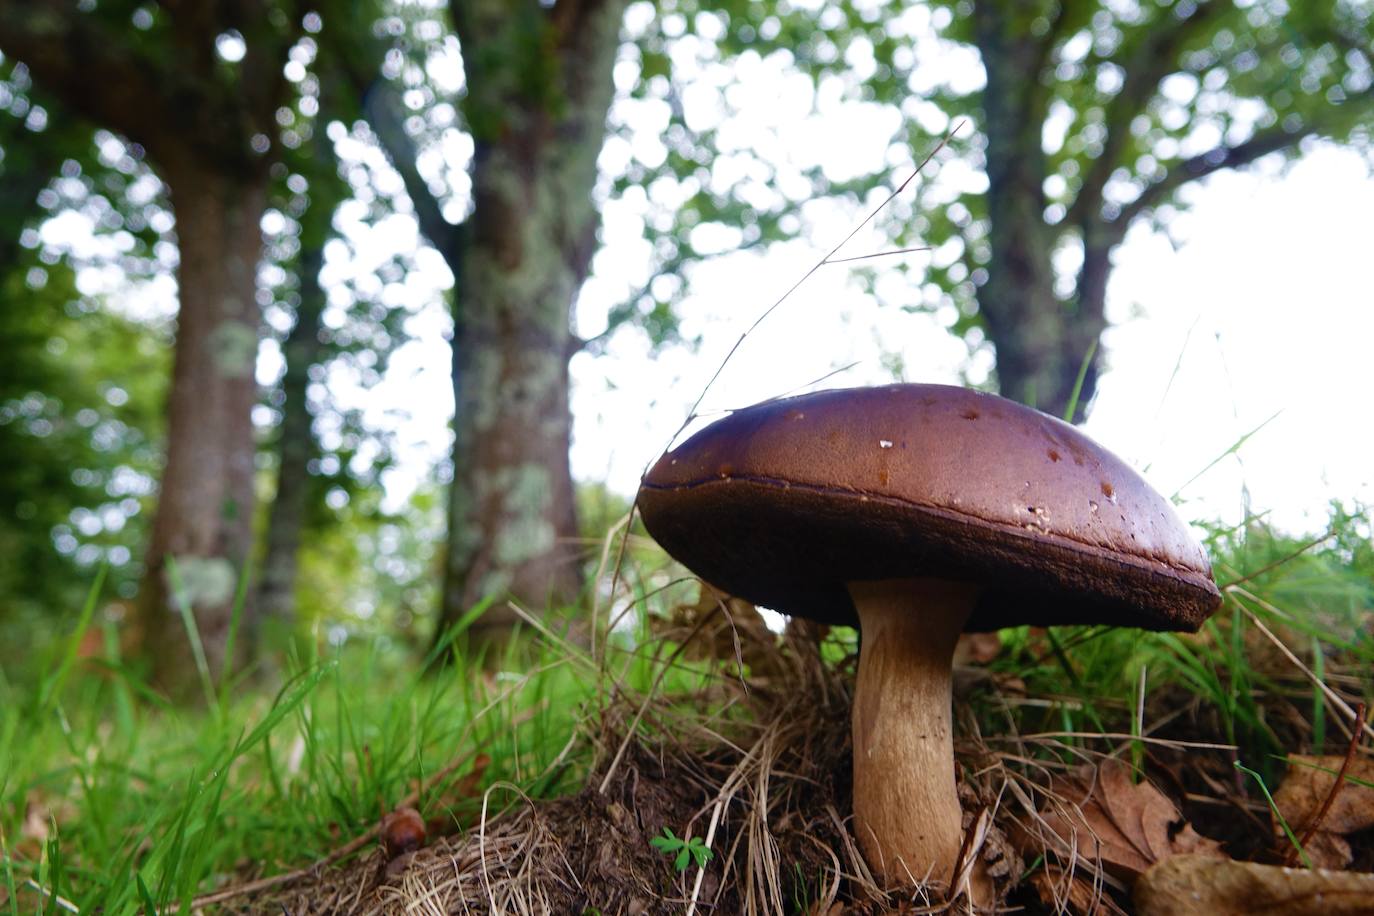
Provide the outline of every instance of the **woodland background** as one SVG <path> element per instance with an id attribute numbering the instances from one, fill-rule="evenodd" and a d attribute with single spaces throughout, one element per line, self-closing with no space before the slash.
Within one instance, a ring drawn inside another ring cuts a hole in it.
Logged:
<path id="1" fill-rule="evenodd" d="M 1318 139 L 1370 156 L 1374 103 L 1371 3 L 958 0 L 954 2 L 747 2 L 252 0 L 17 0 L 0 5 L 0 672 L 10 682 L 35 676 L 36 649 L 68 630 L 101 569 L 100 618 L 161 691 L 191 692 L 198 673 L 181 610 L 192 613 L 209 669 L 265 670 L 293 639 L 371 638 L 421 654 L 472 608 L 492 602 L 476 631 L 510 626 L 500 598 L 513 596 L 534 608 L 574 608 L 584 600 L 600 543 L 631 498 L 570 474 L 569 360 L 581 352 L 612 360 L 617 349 L 690 351 L 708 331 L 683 327 L 679 310 L 698 266 L 731 251 L 837 236 L 826 201 L 865 214 L 959 123 L 929 169 L 961 169 L 961 186 L 917 183 L 877 218 L 882 248 L 934 247 L 933 259 L 861 262 L 852 273 L 859 289 L 904 277 L 898 311 L 935 314 L 986 370 L 979 382 L 1052 413 L 1084 418 L 1104 363 L 1105 299 L 1113 252 L 1133 224 L 1167 227 L 1187 205 L 1181 191 L 1217 172 L 1299 157 Z M 400 506 L 389 503 L 383 481 L 398 459 L 390 435 L 334 392 L 381 384 L 393 356 L 417 333 L 452 342 L 453 451 Z M 782 156 L 782 143 L 742 143 L 725 115 L 763 66 L 779 68 L 810 91 L 813 104 L 891 109 L 897 127 L 869 170 L 837 178 L 818 161 Z M 602 211 L 611 201 L 634 208 L 644 261 L 622 280 L 595 330 L 572 320 L 580 291 L 598 266 Z M 356 270 L 337 265 L 369 260 L 369 236 L 344 231 L 358 224 L 414 243 Z M 417 318 L 438 297 L 447 306 L 447 328 Z M 145 305 L 175 297 L 174 315 Z"/>

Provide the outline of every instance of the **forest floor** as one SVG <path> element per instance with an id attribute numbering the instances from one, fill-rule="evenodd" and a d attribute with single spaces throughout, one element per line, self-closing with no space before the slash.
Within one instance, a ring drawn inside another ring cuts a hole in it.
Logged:
<path id="1" fill-rule="evenodd" d="M 532 620 L 533 639 L 514 643 L 503 657 L 421 678 L 381 648 L 295 658 L 284 686 L 271 697 L 221 684 L 219 708 L 186 713 L 157 702 L 113 658 L 94 665 L 58 650 L 52 678 L 27 693 L 0 683 L 0 912 L 450 913 L 795 913 L 809 916 L 967 911 L 939 885 L 880 891 L 850 834 L 849 710 L 856 657 L 853 631 L 793 627 L 778 635 L 746 603 L 695 597 L 695 584 L 662 588 L 671 576 L 648 568 L 629 570 L 635 599 L 611 606 L 635 625 L 602 626 L 591 645 L 566 643 Z M 1199 881 L 1228 888 L 1230 911 L 1310 912 L 1319 892 L 1323 914 L 1369 912 L 1374 868 L 1374 742 L 1363 705 L 1374 698 L 1374 552 L 1365 518 L 1340 515 L 1323 541 L 1297 542 L 1256 525 L 1215 533 L 1212 549 L 1226 604 L 1198 635 L 1150 634 L 1105 628 L 1020 629 L 967 640 L 955 671 L 956 753 L 971 848 L 993 877 L 1001 906 L 1029 913 L 1168 912 L 1168 890 Z M 1295 867 L 1263 871 L 1230 862 Z"/>
<path id="2" fill-rule="evenodd" d="M 776 637 L 741 602 L 731 602 L 715 620 L 706 604 L 682 609 L 672 645 L 688 646 L 687 656 L 734 658 L 712 683 L 687 696 L 618 694 L 603 708 L 584 738 L 595 761 L 580 792 L 537 802 L 502 786 L 486 796 L 483 817 L 463 831 L 394 857 L 382 846 L 352 867 L 318 873 L 270 900 L 288 912 L 733 913 L 862 914 L 967 911 L 936 885 L 883 892 L 873 880 L 849 830 L 849 708 L 855 656 L 828 663 L 808 628 Z M 1037 695 L 1020 676 L 986 666 L 1003 652 L 1014 652 L 1034 666 L 1057 654 L 1042 631 L 1013 647 L 987 637 L 970 641 L 956 687 L 955 706 L 963 712 L 957 752 L 967 821 L 986 811 L 981 853 L 997 886 L 1001 906 L 1029 913 L 1132 913 L 1131 889 L 1152 866 L 1166 859 L 1213 874 L 1224 859 L 1362 872 L 1374 871 L 1374 764 L 1348 727 L 1335 727 L 1346 747 L 1340 755 L 1288 757 L 1278 750 L 1312 748 L 1313 726 L 1294 699 L 1311 700 L 1312 679 L 1254 619 L 1244 654 L 1253 661 L 1277 654 L 1293 671 L 1254 671 L 1273 688 L 1252 692 L 1254 714 L 1275 751 L 1243 753 L 1223 712 L 1178 683 L 1147 692 L 1139 702 L 1086 702 L 1083 691 Z M 1309 912 L 1310 887 L 1285 879 L 1233 901 L 1233 912 Z M 1333 657 L 1326 674 L 1356 697 L 1374 687 L 1367 664 L 1352 678 Z M 713 853 L 703 862 L 655 840 L 666 826 L 677 840 L 696 838 Z M 1331 913 L 1341 893 L 1374 894 L 1374 877 L 1352 890 L 1328 882 L 1322 913 Z M 1095 635 L 1086 631 L 1059 650 L 1069 657 Z M 1206 636 L 1182 641 L 1204 656 L 1215 648 Z M 1346 784 L 1317 821 L 1342 766 Z M 1267 804 L 1267 778 L 1282 782 Z M 1094 722 L 1095 729 L 1075 724 L 1075 711 Z M 998 734 L 982 730 L 999 719 L 1005 726 Z M 1284 831 L 1298 832 L 1303 851 Z"/>

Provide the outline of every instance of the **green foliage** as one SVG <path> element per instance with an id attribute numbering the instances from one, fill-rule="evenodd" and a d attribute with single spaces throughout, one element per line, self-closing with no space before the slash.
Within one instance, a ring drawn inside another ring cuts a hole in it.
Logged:
<path id="1" fill-rule="evenodd" d="M 77 627 L 38 660 L 46 676 L 33 688 L 0 680 L 0 866 L 15 912 L 33 908 L 29 879 L 91 911 L 132 912 L 182 904 L 216 886 L 243 860 L 283 869 L 315 860 L 370 826 L 414 785 L 452 761 L 460 764 L 450 779 L 423 794 L 419 806 L 426 816 L 450 815 L 461 829 L 472 826 L 481 808 L 480 788 L 508 781 L 534 799 L 577 789 L 604 745 L 572 738 L 613 683 L 629 694 L 692 695 L 719 676 L 677 656 L 676 648 L 619 628 L 600 640 L 599 663 L 558 642 L 515 640 L 497 657 L 471 660 L 436 652 L 449 663 L 423 677 L 409 667 L 412 656 L 378 640 L 331 646 L 327 629 L 299 645 L 281 690 L 269 696 L 251 682 L 218 686 L 221 702 L 190 714 L 163 704 L 125 663 L 113 638 L 94 657 L 76 653 L 89 629 L 111 636 L 109 621 L 82 612 Z M 1310 687 L 1288 662 L 1265 662 L 1257 620 L 1277 632 L 1304 658 L 1309 635 L 1342 676 L 1341 690 L 1374 696 L 1374 557 L 1367 510 L 1334 506 L 1329 536 L 1317 544 L 1270 530 L 1259 521 L 1210 535 L 1216 569 L 1229 594 L 1227 608 L 1195 637 L 1098 628 L 1060 628 L 1058 655 L 1034 632 L 1009 631 L 993 670 L 1022 680 L 1035 703 L 983 709 L 983 739 L 1057 731 L 1060 747 L 1036 743 L 1028 753 L 1061 753 L 1067 761 L 1095 742 L 1083 732 L 1128 730 L 1142 666 L 1148 670 L 1147 691 L 1182 691 L 1188 706 L 1216 716 L 1259 778 L 1274 785 L 1271 753 L 1297 749 L 1278 740 L 1266 710 Z M 681 871 L 713 861 L 704 839 L 665 828 L 650 842 Z M 852 664 L 854 633 L 837 627 L 822 649 L 829 664 Z M 479 752 L 491 757 L 474 795 L 451 796 Z M 648 615 L 670 600 L 660 591 L 632 602 L 644 633 Z M 658 571 L 637 573 L 632 559 L 622 579 L 650 591 L 663 585 Z M 41 840 L 25 835 L 22 824 L 36 816 L 51 827 Z M 497 791 L 490 804 L 526 803 Z"/>
<path id="2" fill-rule="evenodd" d="M 437 598 L 437 547 L 442 543 L 444 518 L 442 492 L 432 487 L 419 490 L 398 513 L 383 512 L 379 504 L 381 495 L 376 489 L 365 490 L 333 513 L 332 524 L 311 526 L 301 549 L 296 632 L 302 636 L 337 627 L 336 637 L 364 638 L 405 646 L 418 655 L 431 635 L 427 630 Z"/>
<path id="3" fill-rule="evenodd" d="M 1328 674 L 1339 670 L 1351 678 L 1348 689 L 1374 697 L 1374 554 L 1368 508 L 1333 505 L 1327 534 L 1320 539 L 1281 534 L 1257 519 L 1233 529 L 1214 529 L 1208 541 L 1214 569 L 1226 598 L 1223 608 L 1195 634 L 1149 633 L 1106 627 L 1055 627 L 1058 650 L 1046 635 L 1025 628 L 1003 631 L 1004 650 L 992 667 L 1022 680 L 1033 695 L 1061 695 L 1064 700 L 1049 707 L 1018 710 L 1018 728 L 1025 733 L 1056 731 L 1071 734 L 1099 731 L 1132 731 L 1141 671 L 1145 670 L 1148 693 L 1173 690 L 1195 698 L 1217 721 L 1217 739 L 1240 746 L 1242 756 L 1267 778 L 1276 776 L 1275 762 L 1286 754 L 1304 752 L 1268 707 L 1280 697 L 1309 696 L 1313 736 L 1321 726 L 1329 701 L 1279 651 L 1268 634 L 1280 640 L 1310 668 L 1322 664 Z M 1344 746 L 1325 738 L 1313 742 L 1312 753 L 1344 753 Z"/>
<path id="4" fill-rule="evenodd" d="M 330 121 L 355 119 L 359 103 L 341 84 L 328 55 L 336 52 L 326 43 L 315 63 L 319 76 L 302 80 L 289 108 L 290 123 L 267 217 L 274 230 L 265 239 L 267 303 L 263 312 L 269 335 L 279 343 L 289 372 L 300 373 L 311 423 L 310 466 L 313 484 L 306 527 L 314 533 L 334 523 L 335 515 L 325 498 L 333 490 L 336 504 L 377 483 L 381 474 L 394 463 L 390 433 L 368 425 L 359 409 L 340 402 L 324 381 L 339 375 L 366 389 L 381 383 L 393 353 L 411 339 L 405 325 L 419 306 L 404 282 L 416 268 L 413 251 L 380 261 L 372 270 L 336 283 L 329 291 L 321 287 L 320 274 L 331 260 L 374 258 L 336 230 L 339 207 L 350 202 L 366 226 L 373 229 L 397 215 L 399 198 L 374 194 L 368 186 L 375 178 L 361 162 L 338 160 L 334 143 L 347 136 L 344 124 Z M 287 379 L 282 377 L 266 391 L 267 425 L 273 429 L 266 452 L 271 461 L 279 462 Z M 337 258 L 327 259 L 325 251 L 335 245 Z"/>
<path id="5" fill-rule="evenodd" d="M 694 860 L 698 868 L 704 868 L 713 856 L 713 852 L 706 846 L 703 838 L 692 836 L 681 838 L 677 837 L 670 828 L 665 826 L 661 835 L 651 838 L 650 844 L 666 856 L 672 857 L 674 868 L 679 872 L 685 871 Z"/>
<path id="6" fill-rule="evenodd" d="M 6 595 L 0 618 L 0 667 L 26 664 L 25 646 L 41 643 L 54 625 L 53 611 L 79 605 L 81 573 L 108 563 L 115 595 L 130 597 L 138 576 L 137 558 L 157 469 L 164 379 L 168 360 L 161 333 L 141 322 L 130 320 L 80 297 L 71 286 L 70 273 L 59 264 L 45 269 L 46 283 L 30 289 L 19 268 L 0 275 L 0 283 L 25 301 L 23 308 L 0 308 L 0 338 L 6 339 L 6 358 L 0 365 L 0 452 L 6 456 L 6 472 L 0 475 L 0 594 Z"/>
<path id="7" fill-rule="evenodd" d="M 27 66 L 0 57 L 0 332 L 5 358 L 0 365 L 0 453 L 5 456 L 0 489 L 0 665 L 10 676 L 27 677 L 34 663 L 33 645 L 45 645 L 62 625 L 60 613 L 80 605 L 84 578 L 102 564 L 109 567 L 111 589 L 121 598 L 130 597 L 140 571 L 137 561 L 159 459 L 167 359 L 167 331 L 158 319 L 121 310 L 85 290 L 112 269 L 139 284 L 166 267 L 155 245 L 167 214 L 149 190 L 151 179 L 135 151 L 108 134 L 94 131 L 32 85 Z M 91 238 L 77 243 L 70 232 L 42 233 L 43 221 L 60 214 L 91 226 Z"/>
<path id="8" fill-rule="evenodd" d="M 111 641 L 104 660 L 82 659 L 67 667 L 64 646 L 46 663 L 52 676 L 41 694 L 0 680 L 0 871 L 12 905 L 30 912 L 38 901 L 24 885 L 31 879 L 50 892 L 59 881 L 62 895 L 85 911 L 124 913 L 161 911 L 211 889 L 245 860 L 273 867 L 317 858 L 376 823 L 379 816 L 448 763 L 457 768 L 423 793 L 418 806 L 430 817 L 448 817 L 465 827 L 475 822 L 483 806 L 482 788 L 500 780 L 512 786 L 485 799 L 496 808 L 522 798 L 558 794 L 576 783 L 587 760 L 565 752 L 597 685 L 583 664 L 555 645 L 520 643 L 501 662 L 502 675 L 494 680 L 459 660 L 426 675 L 415 671 L 409 654 L 358 643 L 336 650 L 323 643 L 305 643 L 276 694 L 240 683 L 223 703 L 190 713 L 167 706 L 150 693 Z M 484 775 L 455 795 L 480 753 L 491 758 Z M 34 816 L 50 826 L 47 838 L 31 839 Z"/>
<path id="9" fill-rule="evenodd" d="M 937 253 L 891 305 L 934 314 L 973 351 L 985 345 L 989 332 L 978 298 L 994 266 L 990 204 L 1007 191 L 990 185 L 986 170 L 991 133 L 1032 175 L 1026 206 L 1044 251 L 1022 251 L 1024 258 L 1057 254 L 1067 264 L 1086 249 L 1108 251 L 1137 217 L 1164 229 L 1187 200 L 1176 192 L 1187 183 L 1219 168 L 1242 166 L 1267 153 L 1296 156 L 1305 137 L 1323 137 L 1369 150 L 1374 93 L 1368 37 L 1374 30 L 1369 4 L 1201 3 L 1012 2 L 957 0 L 920 4 L 906 0 L 809 4 L 731 0 L 669 0 L 631 6 L 632 46 L 624 53 L 637 72 L 630 89 L 636 120 L 612 118 L 612 134 L 629 139 L 652 111 L 661 124 L 611 178 L 616 196 L 641 193 L 646 199 L 644 238 L 653 256 L 649 282 L 609 312 L 609 328 L 638 327 L 654 345 L 679 341 L 674 307 L 684 294 L 693 266 L 715 254 L 693 243 L 706 226 L 743 248 L 804 234 L 833 238 L 807 221 L 807 198 L 829 196 L 872 208 L 892 176 L 925 154 L 956 124 L 964 125 L 910 198 L 895 200 L 878 221 L 898 246 L 931 245 Z M 902 116 L 875 173 L 830 176 L 805 151 L 776 144 L 741 147 L 730 99 L 743 77 L 722 72 L 719 63 L 773 66 L 809 82 L 812 118 L 830 117 L 837 102 L 884 107 Z M 1052 270 L 1065 312 L 1078 309 L 1078 270 Z M 683 104 L 692 87 L 701 99 L 703 76 L 716 108 Z M 989 98 L 987 72 L 1006 74 L 994 87 L 1007 97 Z M 1019 123 L 989 123 L 1002 110 L 1016 113 Z M 1087 346 L 1076 347 L 1069 378 Z"/>

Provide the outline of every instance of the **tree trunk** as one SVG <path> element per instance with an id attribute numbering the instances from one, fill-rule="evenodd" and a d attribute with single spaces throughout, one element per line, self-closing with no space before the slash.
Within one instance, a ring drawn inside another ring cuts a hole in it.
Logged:
<path id="1" fill-rule="evenodd" d="M 260 221 L 265 207 L 265 175 L 217 171 L 193 154 L 160 165 L 173 202 L 180 259 L 178 275 L 180 306 L 169 400 L 166 461 L 139 600 L 139 613 L 146 654 L 152 660 L 154 681 L 175 694 L 186 694 L 197 678 L 174 590 L 176 582 L 190 607 L 213 677 L 233 661 L 225 657 L 236 595 L 252 545 L 255 448 L 251 412 L 256 400 L 255 367 L 259 335 L 259 308 L 256 298 L 256 272 L 261 249 Z M 242 608 L 241 628 L 252 631 L 252 603 Z"/>
<path id="2" fill-rule="evenodd" d="M 238 585 L 242 583 L 252 541 L 255 449 L 251 412 L 256 400 L 255 367 L 260 332 L 256 285 L 268 172 L 276 157 L 277 111 L 288 85 L 282 65 L 305 25 L 300 10 L 281 9 L 265 0 L 159 5 L 156 29 L 134 35 L 112 18 L 57 0 L 0 4 L 0 40 L 6 53 L 26 62 L 45 91 L 53 93 L 71 113 L 118 132 L 144 149 L 171 195 L 180 255 L 178 331 L 168 403 L 167 452 L 136 611 L 142 654 L 150 660 L 154 682 L 181 696 L 194 684 L 197 667 L 179 611 L 182 600 L 193 610 L 195 634 L 213 676 L 230 666 L 228 643 Z M 231 66 L 217 56 L 216 45 L 232 29 L 244 38 L 244 55 Z M 243 608 L 243 632 L 253 632 L 252 604 Z"/>
<path id="3" fill-rule="evenodd" d="M 325 295 L 318 281 L 323 262 L 322 240 L 307 240 L 302 232 L 302 250 L 298 263 L 299 303 L 296 310 L 296 322 L 283 344 L 285 371 L 282 384 L 284 398 L 279 432 L 277 488 L 268 519 L 265 553 L 258 587 L 256 612 L 263 627 L 268 630 L 268 646 L 288 636 L 295 620 L 295 593 L 302 536 L 311 488 L 310 462 L 316 455 L 312 414 L 307 399 L 310 368 L 321 362 L 322 346 L 319 338 Z M 325 205 L 324 201 L 312 201 L 311 208 Z"/>
<path id="4" fill-rule="evenodd" d="M 1045 223 L 1044 179 L 1048 173 L 1042 142 L 1046 93 L 1040 85 L 1042 43 L 1034 37 L 1029 22 L 1038 11 L 1021 4 L 982 0 L 975 5 L 976 36 L 986 73 L 983 101 L 987 159 L 990 257 L 987 281 L 978 292 L 978 305 L 995 349 L 1000 393 L 1060 417 L 1066 411 L 1080 369 L 1105 326 L 1100 299 L 1063 299 L 1055 293 L 1052 259 L 1058 230 Z M 1074 419 L 1081 419 L 1096 382 L 1095 356 L 1079 396 Z M 1103 250 L 1100 277 L 1090 278 L 1105 291 L 1106 265 Z"/>
<path id="5" fill-rule="evenodd" d="M 566 308 L 529 308 L 530 303 L 568 303 L 579 284 L 574 274 L 547 249 L 521 261 L 518 274 L 479 263 L 492 253 L 477 245 L 465 261 L 479 277 L 463 285 L 461 315 L 455 323 L 453 372 L 456 412 L 441 631 L 480 599 L 513 597 L 537 612 L 575 601 L 581 586 L 572 482 L 568 462 L 571 427 L 567 357 L 570 338 Z M 517 618 L 508 608 L 493 606 L 475 628 L 488 631 L 510 626 Z"/>
<path id="6" fill-rule="evenodd" d="M 515 12 L 505 1 L 461 4 L 455 15 L 469 70 L 465 112 L 475 138 L 472 215 L 447 254 L 456 274 L 453 352 L 455 431 L 442 611 L 436 638 L 478 601 L 489 598 L 496 602 L 477 624 L 480 639 L 497 634 L 517 618 L 500 600 L 511 596 L 537 613 L 577 600 L 582 580 L 569 458 L 570 426 L 568 359 L 572 351 L 570 312 L 594 251 L 599 214 L 590 197 L 613 89 L 611 74 L 624 7 L 622 0 L 601 0 L 546 9 L 529 2 Z M 528 73 L 547 72 L 549 83 L 532 89 Z"/>

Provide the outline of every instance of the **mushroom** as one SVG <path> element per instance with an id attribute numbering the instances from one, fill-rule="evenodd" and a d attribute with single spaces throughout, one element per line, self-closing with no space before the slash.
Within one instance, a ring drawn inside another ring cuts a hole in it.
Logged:
<path id="1" fill-rule="evenodd" d="M 1221 602 L 1206 555 L 1167 502 L 1125 463 L 1064 422 L 1001 397 L 949 386 L 895 385 L 818 392 L 741 409 L 701 430 L 657 462 L 642 481 L 638 501 L 646 527 L 663 548 L 707 582 L 730 593 L 787 614 L 861 628 L 861 651 L 852 711 L 854 831 L 874 874 L 892 885 L 932 880 L 965 892 L 978 906 L 991 903 L 991 883 L 978 867 L 953 874 L 964 837 L 953 759 L 951 716 L 951 658 L 959 633 L 1019 625 L 1106 624 L 1156 630 L 1196 630 Z"/>

